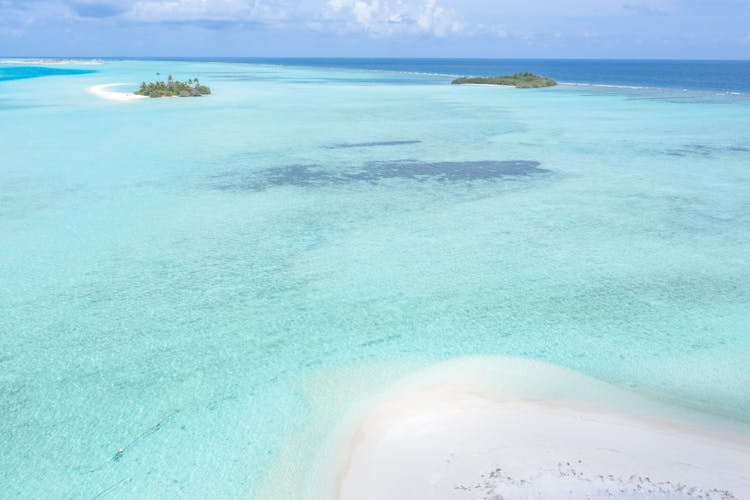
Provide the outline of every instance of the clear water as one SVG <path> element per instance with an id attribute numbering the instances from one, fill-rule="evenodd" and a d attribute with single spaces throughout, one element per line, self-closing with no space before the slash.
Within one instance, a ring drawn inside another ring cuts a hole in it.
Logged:
<path id="1" fill-rule="evenodd" d="M 740 97 L 650 89 L 595 89 L 570 86 L 528 91 L 448 85 L 445 76 L 214 62 L 110 61 L 87 73 L 0 82 L 0 428 L 0 481 L 4 496 L 30 498 L 238 498 L 253 497 L 289 435 L 304 429 L 312 410 L 299 385 L 317 370 L 361 362 L 427 363 L 472 354 L 523 356 L 565 366 L 650 396 L 730 419 L 750 429 L 750 259 L 750 102 Z M 215 91 L 210 98 L 109 102 L 85 92 L 88 86 L 106 83 L 137 84 L 159 72 L 181 78 L 197 76 Z"/>

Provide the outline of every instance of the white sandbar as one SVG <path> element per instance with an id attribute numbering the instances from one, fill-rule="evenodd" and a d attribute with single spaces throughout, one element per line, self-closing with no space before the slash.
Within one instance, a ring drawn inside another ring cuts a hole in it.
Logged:
<path id="1" fill-rule="evenodd" d="M 481 358 L 454 361 L 417 374 L 358 413 L 344 425 L 331 448 L 324 455 L 307 491 L 315 490 L 315 499 L 364 500 L 567 498 L 724 498 L 750 498 L 750 440 L 746 434 L 682 419 L 672 420 L 667 412 L 635 395 L 564 369 L 519 359 Z"/>
<path id="2" fill-rule="evenodd" d="M 118 92 L 110 90 L 111 88 L 121 86 L 126 84 L 114 83 L 110 84 L 106 84 L 89 87 L 87 91 L 101 98 L 114 101 L 128 101 L 149 98 L 146 96 L 142 96 L 127 92 Z"/>

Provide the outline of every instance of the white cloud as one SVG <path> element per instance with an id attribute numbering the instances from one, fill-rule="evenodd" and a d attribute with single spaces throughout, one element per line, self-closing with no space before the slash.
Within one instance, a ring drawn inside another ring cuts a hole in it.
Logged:
<path id="1" fill-rule="evenodd" d="M 12 20 L 16 24 L 37 24 L 50 18 L 65 21 L 86 20 L 106 18 L 116 18 L 130 21 L 147 23 L 172 22 L 251 22 L 268 23 L 285 19 L 287 15 L 286 5 L 291 0 L 23 0 L 0 0 L 0 22 Z"/>
<path id="2" fill-rule="evenodd" d="M 437 5 L 437 0 L 425 0 L 423 7 L 417 18 L 417 24 L 422 31 L 431 33 L 437 36 L 444 36 L 451 33 L 457 33 L 462 31 L 464 27 L 463 23 L 458 17 L 455 11 L 441 7 Z"/>
<path id="3" fill-rule="evenodd" d="M 400 33 L 422 33 L 440 37 L 463 31 L 464 23 L 455 10 L 438 5 L 437 0 L 426 0 L 408 3 L 401 0 L 328 0 L 327 9 L 324 13 L 323 19 L 329 22 L 341 24 L 351 31 L 364 31 L 374 34 L 386 35 Z"/>
<path id="4" fill-rule="evenodd" d="M 122 16 L 127 19 L 143 22 L 190 22 L 205 21 L 238 22 L 248 21 L 261 22 L 278 21 L 286 16 L 285 10 L 275 4 L 258 0 L 140 0 L 135 2 Z"/>
<path id="5" fill-rule="evenodd" d="M 466 33 L 472 35 L 487 36 L 494 37 L 500 39 L 507 39 L 510 35 L 506 29 L 503 25 L 497 25 L 491 24 L 489 25 L 480 23 L 472 27 L 470 31 Z"/>
<path id="6" fill-rule="evenodd" d="M 630 12 L 637 15 L 646 16 L 652 16 L 657 15 L 662 16 L 667 14 L 667 12 L 664 8 L 657 5 L 644 4 L 634 3 L 626 3 L 621 5 L 622 11 Z"/>
<path id="7" fill-rule="evenodd" d="M 437 37 L 444 37 L 453 34 L 470 34 L 474 31 L 467 28 L 467 23 L 449 3 L 456 0 L 0 0 L 0 25 L 22 26 L 43 24 L 54 20 L 72 23 L 79 21 L 94 22 L 107 19 L 141 23 L 190 23 L 222 26 L 233 23 L 242 24 L 256 23 L 283 27 L 303 26 L 320 31 L 366 32 L 375 35 L 415 35 L 426 34 Z"/>
<path id="8" fill-rule="evenodd" d="M 568 18 L 577 17 L 618 16 L 639 14 L 661 14 L 674 11 L 687 0 L 499 0 L 495 1 L 485 0 L 464 0 L 460 2 L 453 0 L 466 13 L 471 12 L 475 18 L 501 19 L 505 17 L 525 16 L 558 17 Z"/>
<path id="9" fill-rule="evenodd" d="M 17 0 L 0 1 L 0 24 L 3 28 L 5 33 L 9 33 L 19 37 L 26 30 L 40 24 L 71 21 L 74 17 L 66 5 L 54 0 L 28 0 L 24 2 Z"/>

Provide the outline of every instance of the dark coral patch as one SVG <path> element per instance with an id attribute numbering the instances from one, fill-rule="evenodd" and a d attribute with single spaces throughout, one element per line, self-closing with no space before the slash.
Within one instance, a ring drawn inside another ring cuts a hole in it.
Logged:
<path id="1" fill-rule="evenodd" d="M 381 147 L 397 146 L 408 145 L 412 145 L 421 143 L 423 141 L 417 140 L 401 140 L 399 141 L 378 141 L 374 142 L 352 143 L 346 143 L 336 144 L 328 148 L 331 149 L 339 149 L 358 148 Z"/>
<path id="2" fill-rule="evenodd" d="M 540 162 L 524 160 L 498 161 L 485 161 L 451 162 L 423 162 L 415 161 L 371 162 L 356 170 L 330 170 L 317 165 L 293 165 L 270 168 L 250 173 L 244 176 L 233 174 L 220 177 L 215 187 L 224 190 L 244 190 L 259 191 L 273 187 L 288 186 L 303 187 L 335 185 L 359 182 L 375 183 L 390 179 L 409 179 L 421 182 L 427 181 L 452 182 L 488 181 L 508 177 L 517 177 L 550 172 L 540 167 Z"/>
<path id="3" fill-rule="evenodd" d="M 488 180 L 512 176 L 526 176 L 532 174 L 545 173 L 550 171 L 540 168 L 540 162 L 523 160 L 499 161 L 448 162 L 371 162 L 366 169 L 350 176 L 355 180 L 374 181 L 382 179 L 397 178 L 403 178 L 419 180 L 433 179 L 443 181 L 465 181 Z"/>

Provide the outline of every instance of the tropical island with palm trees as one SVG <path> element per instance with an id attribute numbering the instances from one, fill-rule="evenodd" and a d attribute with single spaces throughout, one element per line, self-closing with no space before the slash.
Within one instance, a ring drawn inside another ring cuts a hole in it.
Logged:
<path id="1" fill-rule="evenodd" d="M 189 79 L 185 82 L 174 80 L 173 76 L 169 75 L 166 82 L 161 80 L 153 82 L 142 82 L 140 88 L 133 93 L 136 95 L 153 98 L 168 97 L 198 97 L 211 94 L 211 89 L 200 83 L 198 78 Z"/>
<path id="2" fill-rule="evenodd" d="M 464 77 L 453 80 L 452 84 L 498 85 L 507 86 L 513 86 L 517 88 L 537 88 L 548 87 L 557 85 L 557 82 L 551 78 L 542 76 L 529 72 L 524 72 L 511 75 L 484 77 Z"/>

